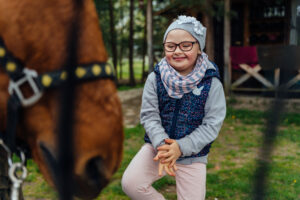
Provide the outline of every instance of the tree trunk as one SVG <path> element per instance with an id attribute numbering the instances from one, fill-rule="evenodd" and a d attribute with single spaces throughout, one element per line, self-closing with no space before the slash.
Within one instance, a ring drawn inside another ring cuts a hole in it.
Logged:
<path id="1" fill-rule="evenodd" d="M 149 73 L 153 71 L 154 67 L 153 56 L 153 28 L 152 23 L 153 25 L 152 7 L 152 0 L 147 0 L 147 47 L 148 59 L 149 69 Z"/>
<path id="2" fill-rule="evenodd" d="M 135 86 L 134 70 L 133 67 L 133 37 L 134 33 L 133 26 L 134 14 L 133 16 L 134 8 L 134 0 L 130 0 L 130 25 L 129 42 L 129 66 L 130 78 L 129 85 L 131 86 Z"/>
<path id="3" fill-rule="evenodd" d="M 119 57 L 118 56 L 119 60 L 119 79 L 122 80 L 123 66 L 123 53 L 124 49 L 123 42 L 123 34 L 125 25 L 124 23 L 124 19 L 123 21 L 124 15 L 123 0 L 120 0 L 120 17 L 122 26 L 120 30 L 120 42 Z"/>
<path id="4" fill-rule="evenodd" d="M 142 69 L 142 75 L 141 80 L 142 84 L 144 82 L 146 77 L 145 66 L 145 59 L 147 47 L 147 16 L 146 18 L 147 10 L 145 5 L 145 1 L 142 2 L 144 3 L 143 10 L 145 18 L 144 32 L 143 41 L 142 54 L 143 58 Z"/>
<path id="5" fill-rule="evenodd" d="M 110 22 L 110 26 L 111 40 L 112 54 L 113 64 L 115 71 L 116 76 L 117 74 L 117 51 L 116 40 L 116 36 L 114 24 L 114 11 L 113 0 L 109 0 L 109 8 Z M 116 77 L 117 79 L 117 76 Z"/>
<path id="6" fill-rule="evenodd" d="M 224 7 L 224 15 L 225 13 L 224 22 L 224 81 L 225 91 L 226 95 L 229 95 L 230 91 L 231 81 L 231 68 L 229 52 L 230 45 L 231 41 L 230 42 L 231 37 L 230 28 L 230 0 L 225 0 Z"/>
<path id="7" fill-rule="evenodd" d="M 213 20 L 212 13 L 210 12 L 203 12 L 203 25 L 207 27 L 206 40 L 206 52 L 209 57 L 210 60 L 213 61 L 214 61 L 214 31 Z M 207 10 L 213 10 L 212 5 L 212 0 L 207 0 L 205 5 Z"/>
<path id="8" fill-rule="evenodd" d="M 123 51 L 124 47 L 123 49 L 123 44 L 121 44 L 120 49 L 119 53 L 120 51 L 119 61 L 119 79 L 122 80 L 123 76 L 122 78 L 123 68 Z M 122 40 L 121 43 L 123 42 Z"/>

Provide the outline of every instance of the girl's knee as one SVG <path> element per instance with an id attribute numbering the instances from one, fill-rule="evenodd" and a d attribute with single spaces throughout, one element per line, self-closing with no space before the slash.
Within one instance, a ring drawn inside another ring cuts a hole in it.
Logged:
<path id="1" fill-rule="evenodd" d="M 148 200 L 154 200 L 152 199 L 159 200 L 164 200 L 164 197 L 159 193 L 151 186 L 152 184 L 152 179 L 146 176 L 139 174 L 132 173 L 128 173 L 128 171 L 125 171 L 122 178 L 121 183 L 123 192 L 130 198 L 134 200 L 141 200 L 139 199 Z"/>
<path id="2" fill-rule="evenodd" d="M 121 183 L 122 189 L 126 194 L 127 192 L 125 191 L 127 191 L 129 187 L 130 189 L 130 178 L 124 173 L 122 177 Z"/>
<path id="3" fill-rule="evenodd" d="M 136 182 L 136 177 L 133 176 L 129 174 L 125 172 L 122 177 L 121 183 L 122 189 L 126 194 L 130 196 L 129 194 L 134 192 L 137 191 L 137 185 L 135 184 Z"/>
<path id="4" fill-rule="evenodd" d="M 137 176 L 130 175 L 126 173 L 124 173 L 121 182 L 123 192 L 127 194 L 130 198 L 131 197 L 137 194 L 142 192 L 142 193 L 146 192 L 148 187 L 140 181 L 139 180 Z"/>

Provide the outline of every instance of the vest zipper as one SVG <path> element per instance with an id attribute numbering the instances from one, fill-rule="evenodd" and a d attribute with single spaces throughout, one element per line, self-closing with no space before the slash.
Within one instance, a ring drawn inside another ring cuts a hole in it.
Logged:
<path id="1" fill-rule="evenodd" d="M 170 138 L 174 138 L 174 134 L 177 122 L 177 119 L 178 115 L 181 105 L 181 99 L 176 99 L 175 108 L 174 114 L 172 120 L 172 122 L 170 130 Z"/>

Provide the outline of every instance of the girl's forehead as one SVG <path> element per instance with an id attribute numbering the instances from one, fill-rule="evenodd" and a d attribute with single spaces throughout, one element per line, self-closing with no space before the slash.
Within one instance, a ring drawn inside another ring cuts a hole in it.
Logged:
<path id="1" fill-rule="evenodd" d="M 184 30 L 180 29 L 173 29 L 175 30 L 171 30 L 168 34 L 166 38 L 165 42 L 173 42 L 190 41 L 195 41 L 196 39 L 188 32 Z"/>

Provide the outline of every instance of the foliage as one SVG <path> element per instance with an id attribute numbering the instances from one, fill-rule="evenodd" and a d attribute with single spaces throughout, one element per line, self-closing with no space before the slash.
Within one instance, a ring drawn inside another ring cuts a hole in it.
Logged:
<path id="1" fill-rule="evenodd" d="M 110 42 L 110 31 L 109 33 L 110 28 L 109 21 L 109 13 L 108 0 L 95 0 L 96 9 L 99 17 L 99 21 L 101 28 L 102 33 L 104 41 L 104 43 L 108 52 L 109 52 L 109 55 L 111 55 L 111 50 L 109 40 Z"/>
<path id="2" fill-rule="evenodd" d="M 123 0 L 113 0 L 115 20 L 115 26 L 117 34 L 117 45 L 120 47 L 121 43 L 126 47 L 124 54 L 128 55 L 129 21 L 129 1 Z M 103 35 L 104 41 L 110 56 L 111 55 L 110 38 L 111 37 L 109 25 L 108 0 L 96 0 L 95 2 L 100 21 L 100 24 Z M 135 9 L 134 14 L 134 29 L 135 53 L 139 56 L 141 56 L 141 48 L 143 40 L 143 34 L 145 17 L 144 13 L 142 9 Z M 135 8 L 139 8 L 139 2 L 135 0 Z"/>
<path id="3" fill-rule="evenodd" d="M 205 7 L 207 0 L 200 0 L 196 1 L 192 0 L 184 0 L 186 1 L 178 0 L 169 0 L 169 2 L 168 9 L 171 10 L 171 9 L 188 10 L 193 11 L 191 12 L 197 11 L 197 12 L 205 10 Z M 199 9 L 203 9 L 204 10 L 199 10 Z"/>

